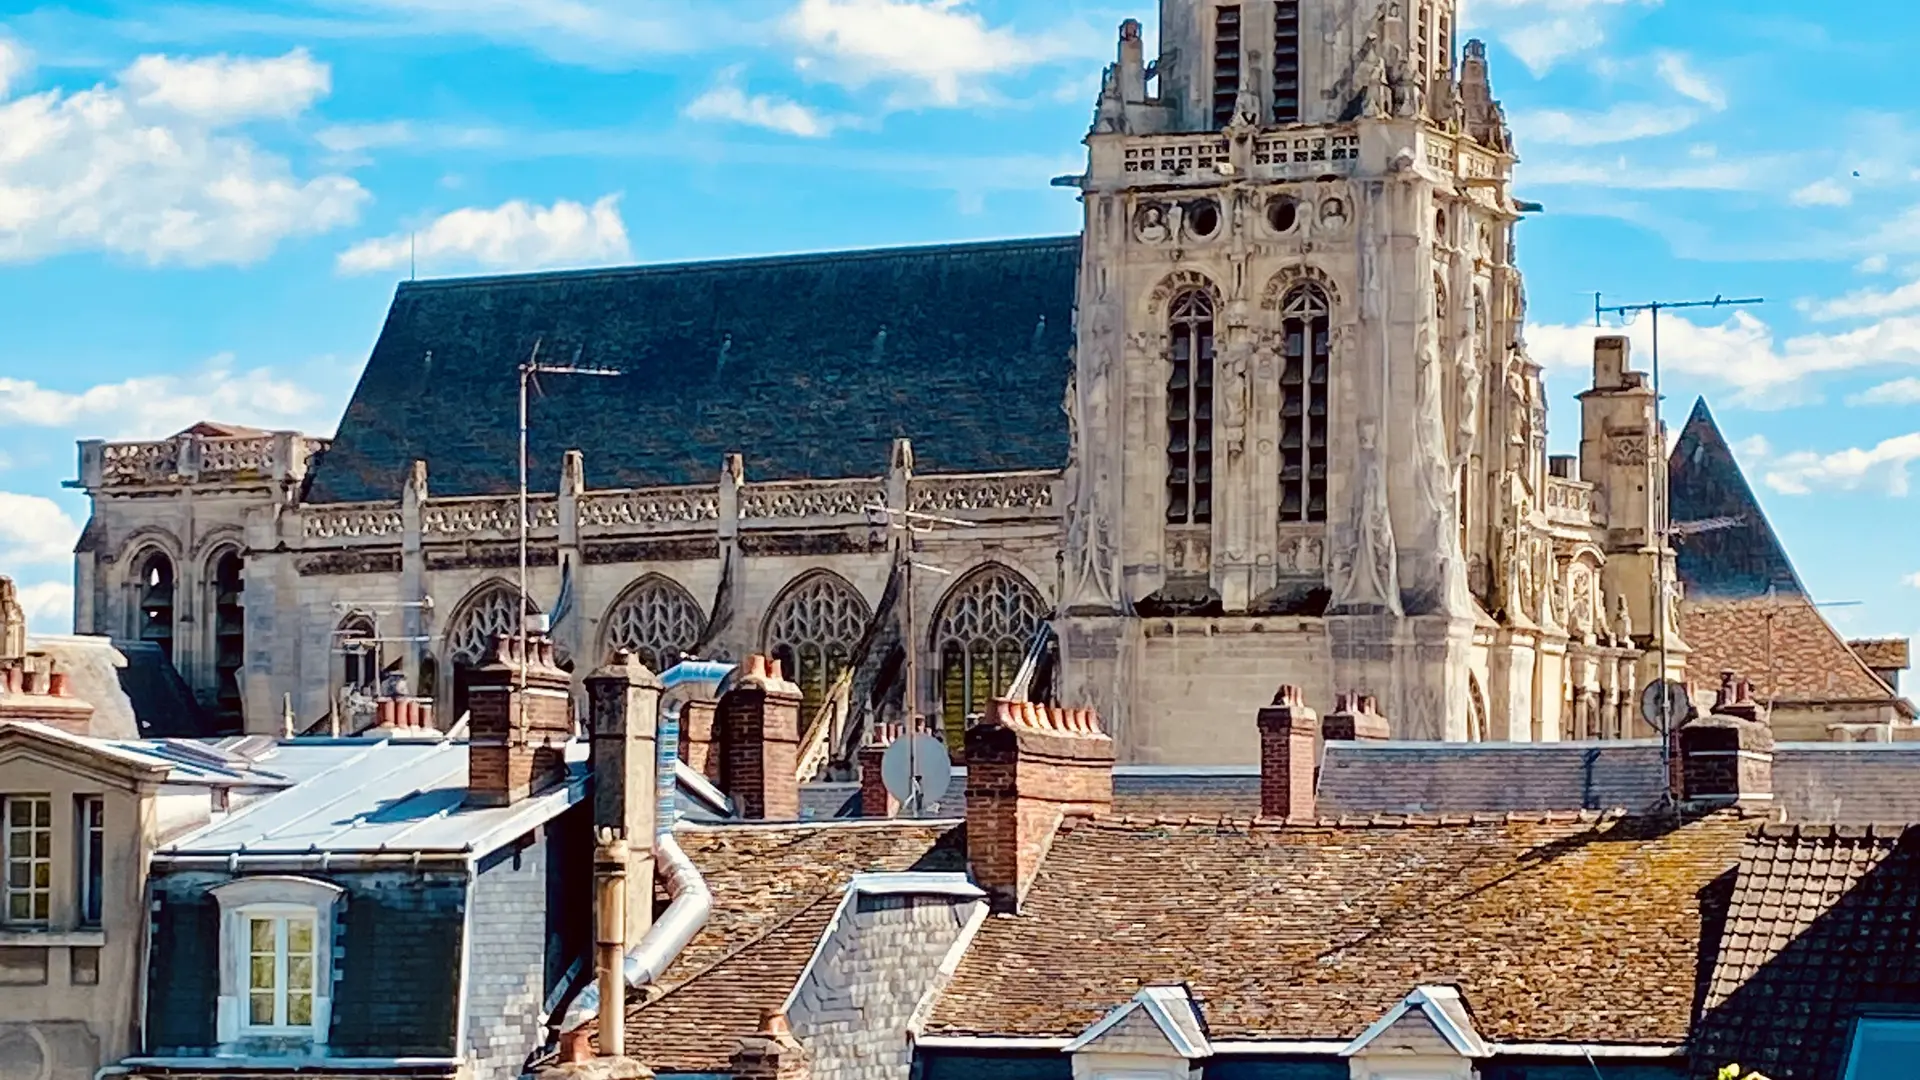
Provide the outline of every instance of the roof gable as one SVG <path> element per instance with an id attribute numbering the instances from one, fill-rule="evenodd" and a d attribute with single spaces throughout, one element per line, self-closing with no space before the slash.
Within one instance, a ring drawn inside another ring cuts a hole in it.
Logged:
<path id="1" fill-rule="evenodd" d="M 1722 672 L 1735 671 L 1752 680 L 1756 696 L 1783 704 L 1797 703 L 1898 701 L 1895 694 L 1862 660 L 1805 594 L 1778 594 L 1771 597 L 1691 602 L 1682 605 L 1680 633 L 1692 650 L 1687 659 L 1689 678 L 1697 685 L 1716 685 Z M 1911 706 L 1900 703 L 1902 714 L 1911 715 Z"/>
<path id="2" fill-rule="evenodd" d="M 1736 599 L 1768 595 L 1769 590 L 1781 594 L 1804 594 L 1805 588 L 1705 402 L 1699 398 L 1668 459 L 1670 517 L 1676 529 L 1677 568 L 1689 599 Z M 1687 532 L 1688 525 L 1698 526 L 1698 531 Z"/>
<path id="3" fill-rule="evenodd" d="M 1192 1061 L 1212 1056 L 1213 1050 L 1190 996 L 1183 986 L 1149 986 L 1141 989 L 1131 1000 L 1115 1009 L 1070 1042 L 1063 1051 L 1070 1054 L 1083 1052 L 1177 1056 Z"/>
<path id="4" fill-rule="evenodd" d="M 1457 1054 L 1464 1057 L 1479 1058 L 1490 1056 L 1490 1047 L 1477 1031 L 1457 989 L 1443 986 L 1418 987 L 1378 1021 L 1341 1051 L 1343 1058 L 1368 1053 Z"/>
<path id="5" fill-rule="evenodd" d="M 33 760 L 97 779 L 122 783 L 163 780 L 169 771 L 167 767 L 103 741 L 75 735 L 39 723 L 0 720 L 0 765 L 23 759 Z"/>
<path id="6" fill-rule="evenodd" d="M 411 460 L 427 460 L 432 493 L 446 496 L 511 492 L 516 477 L 516 370 L 538 344 L 542 357 L 620 370 L 619 378 L 547 378 L 530 417 L 530 475 L 557 477 L 565 450 L 582 449 L 589 487 L 713 483 L 726 453 L 742 452 L 749 480 L 873 476 L 886 470 L 892 437 L 911 437 L 919 470 L 938 473 L 1061 467 L 1068 442 L 1062 402 L 1070 365 L 1079 240 L 1064 238 L 402 284 L 332 445 L 316 465 L 308 497 L 315 503 L 395 498 Z"/>

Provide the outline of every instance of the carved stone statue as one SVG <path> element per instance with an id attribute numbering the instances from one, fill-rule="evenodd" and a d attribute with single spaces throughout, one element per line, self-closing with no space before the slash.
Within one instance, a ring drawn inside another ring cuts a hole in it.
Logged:
<path id="1" fill-rule="evenodd" d="M 1238 457 L 1244 452 L 1246 436 L 1250 388 L 1248 376 L 1250 344 L 1247 339 L 1249 331 L 1239 330 L 1226 348 L 1222 357 L 1221 382 L 1217 389 L 1223 406 L 1222 431 L 1229 456 Z"/>
<path id="2" fill-rule="evenodd" d="M 1396 552 L 1388 504 L 1384 457 L 1378 444 L 1378 425 L 1369 419 L 1358 425 L 1357 489 L 1351 520 L 1353 544 L 1337 556 L 1333 586 L 1332 611 L 1383 611 L 1396 615 L 1403 614 L 1400 598 Z"/>
<path id="3" fill-rule="evenodd" d="M 1119 82 L 1118 65 L 1108 65 L 1104 73 L 1101 91 L 1092 128 L 1095 133 L 1117 133 L 1126 131 L 1125 106 Z"/>
<path id="4" fill-rule="evenodd" d="M 1632 645 L 1633 639 L 1633 627 L 1628 599 L 1624 594 L 1615 594 L 1615 612 L 1613 624 L 1613 631 L 1617 643 L 1622 646 Z"/>
<path id="5" fill-rule="evenodd" d="M 1391 115 L 1392 103 L 1392 90 L 1387 62 L 1380 49 L 1378 38 L 1370 37 L 1366 45 L 1367 57 L 1361 68 L 1360 90 L 1364 95 L 1363 116 L 1374 119 L 1386 119 Z"/>
<path id="6" fill-rule="evenodd" d="M 1150 202 L 1141 206 L 1136 215 L 1135 233 L 1140 240 L 1152 244 L 1166 243 L 1173 235 L 1172 228 L 1167 218 L 1167 209 L 1162 203 Z"/>
<path id="7" fill-rule="evenodd" d="M 1415 447 L 1414 478 L 1426 516 L 1427 548 L 1436 560 L 1431 580 L 1417 584 L 1431 590 L 1428 600 L 1432 612 L 1461 616 L 1470 613 L 1471 606 L 1460 547 L 1451 459 L 1446 439 L 1440 364 L 1429 327 L 1420 326 L 1416 343 Z"/>

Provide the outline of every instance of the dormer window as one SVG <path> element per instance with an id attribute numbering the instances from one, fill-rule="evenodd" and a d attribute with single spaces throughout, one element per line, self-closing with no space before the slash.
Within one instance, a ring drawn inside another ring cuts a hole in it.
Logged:
<path id="1" fill-rule="evenodd" d="M 309 1053 L 326 1043 L 330 1024 L 332 978 L 331 963 L 335 905 L 342 891 L 331 883 L 296 877 L 262 876 L 237 879 L 212 889 L 222 911 L 220 990 L 217 1015 L 217 1036 L 222 1046 L 235 1053 Z"/>

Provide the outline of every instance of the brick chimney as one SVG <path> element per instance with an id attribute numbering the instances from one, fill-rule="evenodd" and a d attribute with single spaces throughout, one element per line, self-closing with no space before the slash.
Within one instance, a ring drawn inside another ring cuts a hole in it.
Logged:
<path id="1" fill-rule="evenodd" d="M 757 654 L 748 657 L 743 676 L 718 702 L 716 723 L 720 757 L 720 785 L 733 801 L 737 814 L 748 820 L 795 821 L 799 819 L 799 784 L 797 772 L 801 693 L 798 687 L 782 678 L 779 662 Z"/>
<path id="2" fill-rule="evenodd" d="M 565 748 L 575 732 L 569 674 L 555 665 L 552 640 L 544 635 L 528 633 L 524 657 L 517 634 L 497 635 L 486 662 L 472 673 L 470 700 L 468 804 L 504 807 L 566 779 Z M 525 687 L 519 683 L 524 668 Z"/>
<path id="3" fill-rule="evenodd" d="M 594 825 L 597 833 L 608 832 L 626 844 L 626 856 L 623 941 L 630 945 L 639 942 L 652 924 L 654 881 L 652 852 L 659 799 L 656 783 L 658 714 L 662 688 L 659 678 L 630 653 L 623 650 L 585 679 L 589 716 Z"/>
<path id="4" fill-rule="evenodd" d="M 1390 737 L 1390 726 L 1388 720 L 1379 714 L 1375 696 L 1356 693 L 1337 694 L 1335 709 L 1324 720 L 1322 730 L 1325 741 L 1360 741 L 1364 742 L 1387 741 Z"/>
<path id="5" fill-rule="evenodd" d="M 679 756 L 690 768 L 718 786 L 721 778 L 720 759 L 715 747 L 715 727 L 717 703 L 711 700 L 698 699 L 685 701 L 681 706 Z"/>
<path id="6" fill-rule="evenodd" d="M 1066 817 L 1095 817 L 1111 810 L 1114 748 L 1092 709 L 1064 709 L 1027 702 L 995 701 L 992 715 L 966 731 L 966 824 L 969 865 L 976 883 L 989 894 L 994 911 L 1016 911 L 1041 864 L 1058 828 Z"/>
<path id="7" fill-rule="evenodd" d="M 41 654 L 29 657 L 0 660 L 0 721 L 23 721 L 39 723 L 73 734 L 84 736 L 91 734 L 91 721 L 95 710 L 92 704 L 72 695 L 68 674 L 56 669 L 52 659 Z"/>
<path id="8" fill-rule="evenodd" d="M 882 765 L 885 754 L 894 741 L 902 735 L 903 729 L 899 722 L 878 725 L 871 740 L 859 750 L 858 757 L 861 807 L 860 816 L 864 818 L 885 818 L 895 816 L 899 809 L 899 802 L 887 791 L 882 774 Z"/>
<path id="9" fill-rule="evenodd" d="M 808 1080 L 811 1074 L 806 1051 L 794 1036 L 784 1013 L 777 1009 L 764 1012 L 759 1031 L 741 1038 L 730 1059 L 729 1072 L 733 1080 Z"/>
<path id="10" fill-rule="evenodd" d="M 1696 808 L 1731 805 L 1747 808 L 1771 808 L 1773 798 L 1772 773 L 1774 741 L 1765 709 L 1753 698 L 1749 681 L 1725 671 L 1712 713 L 1691 720 L 1678 730 L 1683 803 Z"/>
<path id="11" fill-rule="evenodd" d="M 1317 745 L 1320 735 L 1319 719 L 1314 711 L 1306 706 L 1301 687 L 1282 684 L 1271 705 L 1259 710 L 1257 722 L 1261 743 L 1261 816 L 1269 818 L 1310 818 L 1315 816 Z"/>

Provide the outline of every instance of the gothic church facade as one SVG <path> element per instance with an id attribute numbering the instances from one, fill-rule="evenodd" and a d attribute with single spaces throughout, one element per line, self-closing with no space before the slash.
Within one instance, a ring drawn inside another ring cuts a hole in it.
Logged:
<path id="1" fill-rule="evenodd" d="M 1080 237 L 404 284 L 334 439 L 203 425 L 159 443 L 83 443 L 79 477 L 95 505 L 77 557 L 79 629 L 162 643 L 185 678 L 233 725 L 263 732 L 352 718 L 399 677 L 451 723 L 488 638 L 515 625 L 518 611 L 517 367 L 534 353 L 621 372 L 617 378 L 546 376 L 531 405 L 528 593 L 564 650 L 590 664 L 616 647 L 663 668 L 682 656 L 781 655 L 820 714 L 911 671 L 917 703 L 953 735 L 1007 685 L 1042 620 L 1057 632 L 1060 697 L 1098 707 L 1127 762 L 1249 763 L 1258 749 L 1240 719 L 1287 682 L 1327 709 L 1338 692 L 1372 695 L 1400 738 L 1522 741 L 1639 735 L 1638 688 L 1686 667 L 1672 554 L 1656 530 L 1666 472 L 1652 391 L 1616 337 L 1598 343 L 1578 457 L 1548 459 L 1541 369 L 1527 358 L 1510 137 L 1478 42 L 1454 48 L 1454 0 L 1161 0 L 1158 60 L 1130 20 L 1103 83 L 1077 187 L 1086 217 Z M 898 638 L 916 664 L 875 664 L 876 643 Z"/>

